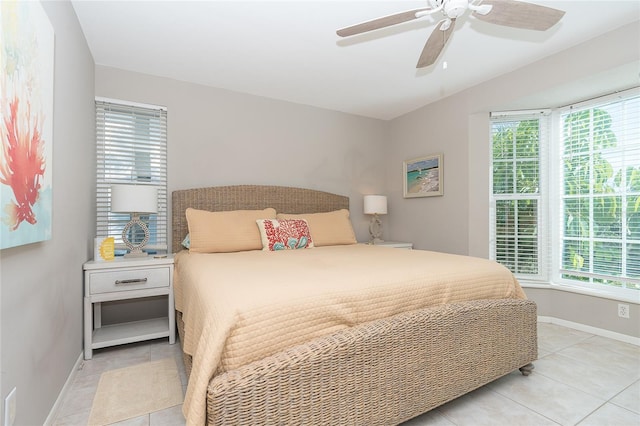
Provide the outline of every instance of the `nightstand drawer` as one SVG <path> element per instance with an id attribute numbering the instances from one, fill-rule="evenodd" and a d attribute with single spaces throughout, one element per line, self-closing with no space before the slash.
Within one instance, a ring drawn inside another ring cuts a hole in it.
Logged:
<path id="1" fill-rule="evenodd" d="M 90 288 L 91 294 L 105 293 L 117 291 L 137 290 L 146 288 L 169 287 L 170 283 L 170 268 L 150 268 L 146 269 L 137 269 L 122 271 L 94 272 L 90 274 Z"/>

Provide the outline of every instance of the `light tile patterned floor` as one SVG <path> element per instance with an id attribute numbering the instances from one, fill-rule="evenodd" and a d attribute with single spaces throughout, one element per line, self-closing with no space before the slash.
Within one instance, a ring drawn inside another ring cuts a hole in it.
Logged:
<path id="1" fill-rule="evenodd" d="M 535 362 L 535 371 L 527 378 L 515 372 L 404 424 L 404 426 L 418 426 L 427 425 L 442 426 L 521 425 L 640 426 L 640 347 L 551 324 L 539 323 L 539 360 Z M 100 374 L 105 371 L 172 356 L 176 359 L 184 387 L 186 383 L 179 345 L 170 345 L 164 339 L 156 341 L 122 346 L 95 351 L 93 359 L 84 363 L 61 406 L 54 425 L 86 425 Z M 115 424 L 121 426 L 184 426 L 180 405 L 160 411 L 151 413 Z"/>

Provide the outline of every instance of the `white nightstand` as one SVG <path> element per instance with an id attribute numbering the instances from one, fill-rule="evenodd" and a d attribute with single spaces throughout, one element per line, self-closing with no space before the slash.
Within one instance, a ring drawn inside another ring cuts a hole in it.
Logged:
<path id="1" fill-rule="evenodd" d="M 83 265 L 84 273 L 84 359 L 92 359 L 93 349 L 164 337 L 169 337 L 169 344 L 175 344 L 175 317 L 173 291 L 173 257 L 157 258 L 150 256 L 143 258 L 126 259 L 122 258 L 102 262 L 88 261 Z M 101 321 L 101 302 L 158 296 L 159 295 L 168 295 L 168 317 L 102 326 Z"/>
<path id="2" fill-rule="evenodd" d="M 412 249 L 413 245 L 412 243 L 406 242 L 388 241 L 385 241 L 381 242 L 374 244 L 378 246 L 383 246 L 396 248 L 405 249 Z"/>

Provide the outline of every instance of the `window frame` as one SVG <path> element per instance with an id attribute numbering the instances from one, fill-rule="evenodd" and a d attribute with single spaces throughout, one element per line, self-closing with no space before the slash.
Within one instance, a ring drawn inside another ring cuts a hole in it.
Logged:
<path id="1" fill-rule="evenodd" d="M 539 110 L 491 112 L 490 141 L 491 146 L 489 154 L 490 162 L 489 185 L 490 233 L 489 237 L 490 251 L 490 259 L 496 260 L 497 238 L 496 234 L 497 200 L 522 200 L 533 199 L 537 201 L 538 216 L 537 221 L 538 233 L 537 238 L 538 260 L 538 274 L 513 273 L 519 281 L 527 281 L 540 284 L 548 282 L 549 278 L 548 268 L 546 264 L 548 257 L 548 245 L 544 239 L 547 234 L 548 198 L 543 195 L 548 193 L 547 165 L 548 161 L 548 146 L 542 143 L 538 144 L 538 192 L 521 195 L 513 193 L 509 195 L 494 195 L 493 156 L 493 122 L 508 122 L 534 120 L 539 120 L 539 142 L 550 134 L 550 110 L 546 109 Z M 513 161 L 517 161 L 515 155 Z"/>
<path id="2" fill-rule="evenodd" d="M 589 282 L 581 282 L 561 277 L 569 271 L 563 270 L 562 265 L 562 248 L 564 237 L 564 217 L 562 205 L 564 195 L 561 185 L 564 178 L 562 170 L 563 150 L 562 127 L 562 115 L 573 109 L 590 109 L 609 104 L 617 100 L 622 101 L 640 96 L 640 88 L 634 88 L 561 107 L 555 110 L 556 130 L 552 143 L 554 147 L 554 160 L 557 166 L 552 168 L 557 175 L 557 180 L 559 184 L 554 186 L 552 195 L 555 202 L 553 214 L 557 222 L 556 228 L 558 232 L 552 233 L 554 245 L 556 252 L 553 257 L 552 284 L 560 287 L 574 289 L 621 298 L 638 302 L 640 298 L 640 290 Z M 640 279 L 627 278 L 631 282 L 640 282 Z M 626 244 L 626 238 L 621 238 L 622 244 Z M 590 241 L 601 239 L 591 236 Z M 593 198 L 593 193 L 588 195 Z M 596 197 L 604 195 L 596 194 Z M 620 193 L 620 197 L 625 196 Z"/>
<path id="3" fill-rule="evenodd" d="M 490 115 L 489 138 L 489 180 L 489 227 L 489 257 L 495 261 L 495 241 L 496 237 L 495 222 L 495 203 L 493 191 L 493 124 L 496 120 L 511 121 L 528 118 L 548 112 L 548 122 L 549 130 L 544 141 L 541 134 L 540 151 L 540 161 L 547 164 L 540 164 L 540 199 L 545 201 L 538 220 L 540 228 L 539 237 L 542 241 L 540 245 L 539 261 L 541 266 L 541 273 L 537 275 L 527 274 L 514 274 L 524 285 L 532 287 L 552 287 L 557 289 L 613 299 L 636 302 L 640 301 L 640 290 L 617 287 L 597 283 L 579 282 L 563 278 L 561 272 L 564 234 L 564 213 L 562 204 L 563 186 L 562 154 L 563 144 L 561 123 L 563 114 L 571 108 L 594 108 L 617 99 L 627 99 L 640 96 L 640 88 L 634 88 L 571 105 L 547 110 L 536 110 L 493 112 Z M 546 196 L 541 193 L 546 190 Z"/>
<path id="4" fill-rule="evenodd" d="M 116 249 L 118 253 L 126 251 L 126 247 L 122 240 L 122 229 L 129 220 L 129 215 L 110 213 L 110 187 L 114 184 L 149 184 L 158 188 L 158 213 L 153 215 L 142 215 L 141 219 L 149 223 L 149 216 L 153 216 L 148 227 L 156 241 L 145 245 L 145 252 L 168 252 L 168 201 L 167 197 L 168 187 L 168 166 L 167 107 L 138 103 L 115 99 L 96 97 L 94 102 L 96 118 L 96 237 L 114 237 L 116 241 Z M 106 124 L 105 117 L 109 108 L 113 108 L 117 114 L 125 114 L 128 109 L 131 113 L 131 124 L 136 125 L 153 119 L 157 119 L 152 131 L 150 127 L 141 135 L 137 131 L 126 133 L 115 145 L 114 150 L 120 155 L 125 151 L 129 151 L 125 140 L 130 139 L 130 145 L 136 145 L 139 140 L 146 140 L 143 151 L 132 151 L 124 156 L 122 164 L 134 164 L 131 174 L 124 173 L 116 167 L 110 167 L 108 163 L 106 140 L 105 135 L 108 131 L 108 126 L 113 124 Z M 150 158 L 140 159 L 141 152 Z M 139 113 L 142 118 L 136 119 L 135 113 Z M 135 167 L 141 161 L 141 168 Z"/>

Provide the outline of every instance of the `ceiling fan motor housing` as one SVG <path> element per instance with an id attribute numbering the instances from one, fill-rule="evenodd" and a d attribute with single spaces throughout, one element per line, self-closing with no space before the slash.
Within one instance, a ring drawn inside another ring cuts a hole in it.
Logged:
<path id="1" fill-rule="evenodd" d="M 451 19 L 455 19 L 459 17 L 465 13 L 468 8 L 469 4 L 468 0 L 442 0 L 444 3 L 444 13 L 447 17 Z"/>

